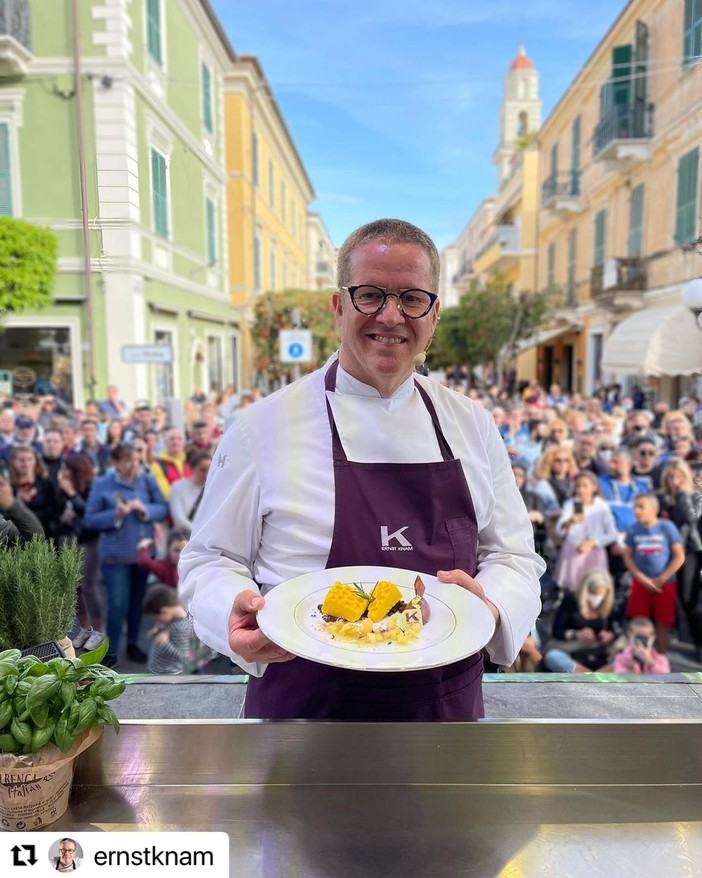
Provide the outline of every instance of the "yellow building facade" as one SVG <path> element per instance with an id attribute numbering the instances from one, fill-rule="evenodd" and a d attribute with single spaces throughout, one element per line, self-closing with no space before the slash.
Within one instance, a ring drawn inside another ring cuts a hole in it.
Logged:
<path id="1" fill-rule="evenodd" d="M 264 292 L 306 287 L 308 273 L 307 218 L 309 203 L 314 197 L 313 187 L 258 59 L 252 56 L 241 55 L 224 78 L 225 155 L 228 178 L 227 191 L 227 217 L 231 302 L 241 311 L 242 385 L 250 387 L 253 377 L 253 347 L 250 329 L 256 297 Z"/>
<path id="2" fill-rule="evenodd" d="M 555 320 L 540 335 L 544 343 L 537 345 L 537 377 L 546 386 L 555 381 L 573 391 L 590 394 L 601 383 L 620 382 L 626 389 L 636 382 L 653 396 L 674 401 L 690 388 L 694 373 L 702 370 L 702 335 L 682 303 L 682 286 L 702 272 L 702 258 L 686 246 L 700 235 L 700 153 L 702 142 L 702 8 L 686 0 L 630 0 L 543 125 L 538 140 L 541 161 L 538 230 L 537 288 L 553 288 L 558 304 Z"/>

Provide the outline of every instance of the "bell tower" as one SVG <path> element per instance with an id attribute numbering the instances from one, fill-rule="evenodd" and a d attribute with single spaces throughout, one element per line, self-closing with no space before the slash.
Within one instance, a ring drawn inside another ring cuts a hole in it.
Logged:
<path id="1" fill-rule="evenodd" d="M 500 144 L 494 155 L 493 159 L 498 171 L 498 187 L 501 188 L 510 176 L 512 164 L 515 156 L 525 144 L 523 139 L 536 132 L 540 129 L 542 101 L 539 96 L 539 75 L 533 63 L 527 55 L 523 44 L 520 44 L 518 52 L 504 78 L 504 97 L 500 114 Z"/>

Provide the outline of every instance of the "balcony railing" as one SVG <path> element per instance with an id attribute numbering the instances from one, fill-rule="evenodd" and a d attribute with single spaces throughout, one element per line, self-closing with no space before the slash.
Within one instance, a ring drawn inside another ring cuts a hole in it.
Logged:
<path id="1" fill-rule="evenodd" d="M 0 35 L 10 36 L 27 49 L 31 51 L 31 39 L 30 12 L 28 0 L 0 0 Z"/>
<path id="2" fill-rule="evenodd" d="M 591 271 L 591 297 L 595 299 L 604 295 L 630 291 L 642 291 L 647 289 L 647 263 L 639 258 L 621 258 L 609 260 L 602 265 L 594 266 Z"/>
<path id="3" fill-rule="evenodd" d="M 553 173 L 545 180 L 542 186 L 542 203 L 544 207 L 550 202 L 558 198 L 578 198 L 580 194 L 580 171 L 566 171 L 568 172 Z"/>
<path id="4" fill-rule="evenodd" d="M 519 228 L 515 225 L 498 225 L 486 243 L 478 252 L 477 258 L 479 258 L 498 242 L 502 251 L 513 252 L 519 251 Z"/>
<path id="5" fill-rule="evenodd" d="M 625 104 L 617 104 L 604 116 L 594 130 L 593 141 L 593 156 L 597 157 L 613 140 L 646 140 L 653 137 L 654 103 L 638 103 L 633 105 Z"/>

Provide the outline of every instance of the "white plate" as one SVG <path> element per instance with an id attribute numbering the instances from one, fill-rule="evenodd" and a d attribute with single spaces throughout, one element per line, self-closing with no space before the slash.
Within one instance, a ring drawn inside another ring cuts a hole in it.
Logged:
<path id="1" fill-rule="evenodd" d="M 318 608 L 330 587 L 338 580 L 345 583 L 362 582 L 371 589 L 380 578 L 397 583 L 406 602 L 415 596 L 414 583 L 417 572 L 388 567 L 349 566 L 323 570 L 299 576 L 281 583 L 265 594 L 266 605 L 258 613 L 258 622 L 261 629 L 273 642 L 297 656 L 321 663 L 350 669 L 373 671 L 400 671 L 426 669 L 445 665 L 467 657 L 479 651 L 490 639 L 494 631 L 494 620 L 486 604 L 470 592 L 456 584 L 442 582 L 433 576 L 420 574 L 426 588 L 425 596 L 431 606 L 431 617 L 417 638 L 406 645 L 396 643 L 358 644 L 334 639 L 321 628 L 322 618 Z"/>

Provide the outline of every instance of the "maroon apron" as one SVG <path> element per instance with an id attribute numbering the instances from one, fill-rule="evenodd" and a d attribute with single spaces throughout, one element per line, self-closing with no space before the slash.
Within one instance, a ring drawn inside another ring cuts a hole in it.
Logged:
<path id="1" fill-rule="evenodd" d="M 436 576 L 437 570 L 461 569 L 474 577 L 477 567 L 477 523 L 472 499 L 460 461 L 454 457 L 442 432 L 435 409 L 425 390 L 416 382 L 416 387 L 431 416 L 443 461 L 420 463 L 363 463 L 349 461 L 343 449 L 328 400 L 327 407 L 332 436 L 335 492 L 335 521 L 327 568 L 354 565 L 391 566 Z M 435 669 L 398 672 L 377 672 L 342 669 L 298 658 L 286 663 L 271 663 L 261 678 L 249 677 L 245 707 L 245 717 L 288 719 L 411 720 L 465 720 L 483 717 L 482 678 L 482 657 L 478 654 Z M 338 360 L 327 371 L 324 388 L 334 392 Z M 411 436 L 398 437 L 398 442 L 412 442 Z"/>

